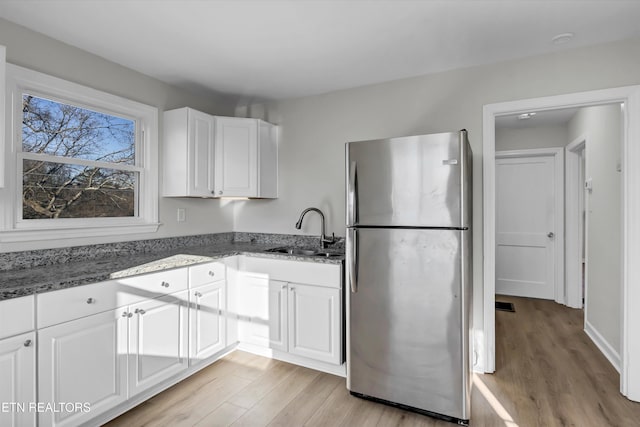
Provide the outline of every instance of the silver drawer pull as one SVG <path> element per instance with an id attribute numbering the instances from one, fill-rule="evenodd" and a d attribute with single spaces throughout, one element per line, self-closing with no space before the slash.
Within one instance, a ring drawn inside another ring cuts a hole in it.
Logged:
<path id="1" fill-rule="evenodd" d="M 24 342 L 24 346 L 27 347 L 31 346 L 32 342 L 32 340 L 28 339 Z"/>
<path id="2" fill-rule="evenodd" d="M 215 276 L 215 272 L 214 271 L 210 271 L 208 272 L 209 276 L 213 276 L 211 277 Z"/>
<path id="3" fill-rule="evenodd" d="M 143 315 L 147 312 L 145 310 L 141 309 L 136 309 L 135 312 L 137 314 Z"/>
<path id="4" fill-rule="evenodd" d="M 128 317 L 128 314 L 130 314 L 126 311 L 125 311 L 122 313 L 122 317 Z"/>
<path id="5" fill-rule="evenodd" d="M 91 304 L 95 303 L 95 299 L 90 297 L 90 299 L 89 297 L 86 301 L 87 304 Z"/>
<path id="6" fill-rule="evenodd" d="M 202 297 L 202 294 L 201 293 L 196 291 L 195 294 L 196 297 Z"/>
<path id="7" fill-rule="evenodd" d="M 162 287 L 165 287 L 167 288 L 171 285 L 167 282 L 163 281 L 161 284 Z"/>

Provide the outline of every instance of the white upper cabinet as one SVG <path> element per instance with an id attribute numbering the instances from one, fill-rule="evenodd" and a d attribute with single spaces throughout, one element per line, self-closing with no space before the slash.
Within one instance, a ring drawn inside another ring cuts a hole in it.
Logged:
<path id="1" fill-rule="evenodd" d="M 257 119 L 213 116 L 188 108 L 183 108 L 164 112 L 163 177 L 163 196 L 168 197 L 232 197 L 277 198 L 277 126 L 265 122 Z"/>
<path id="2" fill-rule="evenodd" d="M 216 117 L 216 167 L 215 182 L 216 196 L 225 197 L 240 197 L 277 198 L 277 127 L 261 120 L 255 119 L 228 117 Z"/>
<path id="3" fill-rule="evenodd" d="M 168 197 L 213 197 L 215 170 L 215 120 L 213 116 L 188 108 L 182 108 L 164 112 L 163 159 L 163 196 Z"/>

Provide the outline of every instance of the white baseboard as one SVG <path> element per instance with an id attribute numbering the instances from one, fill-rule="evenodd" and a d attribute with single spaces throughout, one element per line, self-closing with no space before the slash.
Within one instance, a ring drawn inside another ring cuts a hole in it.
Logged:
<path id="1" fill-rule="evenodd" d="M 594 327 L 589 322 L 585 320 L 585 328 L 584 330 L 587 335 L 597 347 L 609 361 L 616 370 L 620 373 L 621 371 L 621 359 L 618 351 L 615 350 Z"/>

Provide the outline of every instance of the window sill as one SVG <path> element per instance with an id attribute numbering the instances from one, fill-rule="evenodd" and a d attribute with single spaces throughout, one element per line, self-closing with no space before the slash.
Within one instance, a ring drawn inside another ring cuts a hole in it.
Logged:
<path id="1" fill-rule="evenodd" d="M 124 225 L 118 225 L 94 227 L 47 229 L 12 230 L 0 232 L 0 243 L 5 243 L 24 242 L 54 240 L 77 238 L 85 238 L 111 236 L 117 236 L 148 233 L 155 233 L 158 229 L 161 223 L 150 223 L 148 224 Z"/>

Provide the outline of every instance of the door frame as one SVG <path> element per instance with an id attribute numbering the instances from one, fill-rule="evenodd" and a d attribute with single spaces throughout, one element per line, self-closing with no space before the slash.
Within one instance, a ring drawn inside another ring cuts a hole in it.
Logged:
<path id="1" fill-rule="evenodd" d="M 555 268 L 554 275 L 554 300 L 558 303 L 565 304 L 565 287 L 560 285 L 564 282 L 564 266 L 565 262 L 564 251 L 565 232 L 564 225 L 564 149 L 559 147 L 554 147 L 550 148 L 530 149 L 495 151 L 495 159 L 531 158 L 532 157 L 554 157 L 555 196 L 554 200 L 555 210 L 555 215 L 554 219 L 555 225 L 554 230 L 549 230 L 555 232 L 555 257 L 554 264 Z"/>
<path id="2" fill-rule="evenodd" d="M 640 207 L 640 169 L 633 166 L 640 164 L 640 85 L 552 96 L 491 104 L 483 106 L 483 300 L 483 330 L 475 342 L 480 345 L 476 352 L 481 368 L 488 373 L 495 371 L 495 117 L 539 110 L 549 110 L 616 103 L 624 103 L 623 114 L 624 123 L 622 149 L 622 262 L 621 359 L 620 392 L 631 400 L 640 401 L 640 310 L 634 310 L 640 303 L 640 254 Z"/>
<path id="3" fill-rule="evenodd" d="M 584 279 L 585 289 L 584 296 L 582 291 L 583 275 L 587 273 L 582 271 L 582 248 L 586 241 L 583 231 L 587 220 L 582 215 L 582 210 L 585 209 L 584 184 L 582 177 L 581 157 L 584 156 L 587 140 L 587 135 L 581 135 L 565 147 L 565 170 L 566 200 L 565 235 L 566 239 L 565 246 L 566 251 L 565 258 L 566 284 L 566 305 L 573 308 L 583 308 L 583 298 L 586 300 L 588 286 L 586 275 Z M 578 218 L 578 221 L 569 221 Z M 586 304 L 584 306 L 586 311 Z"/>

